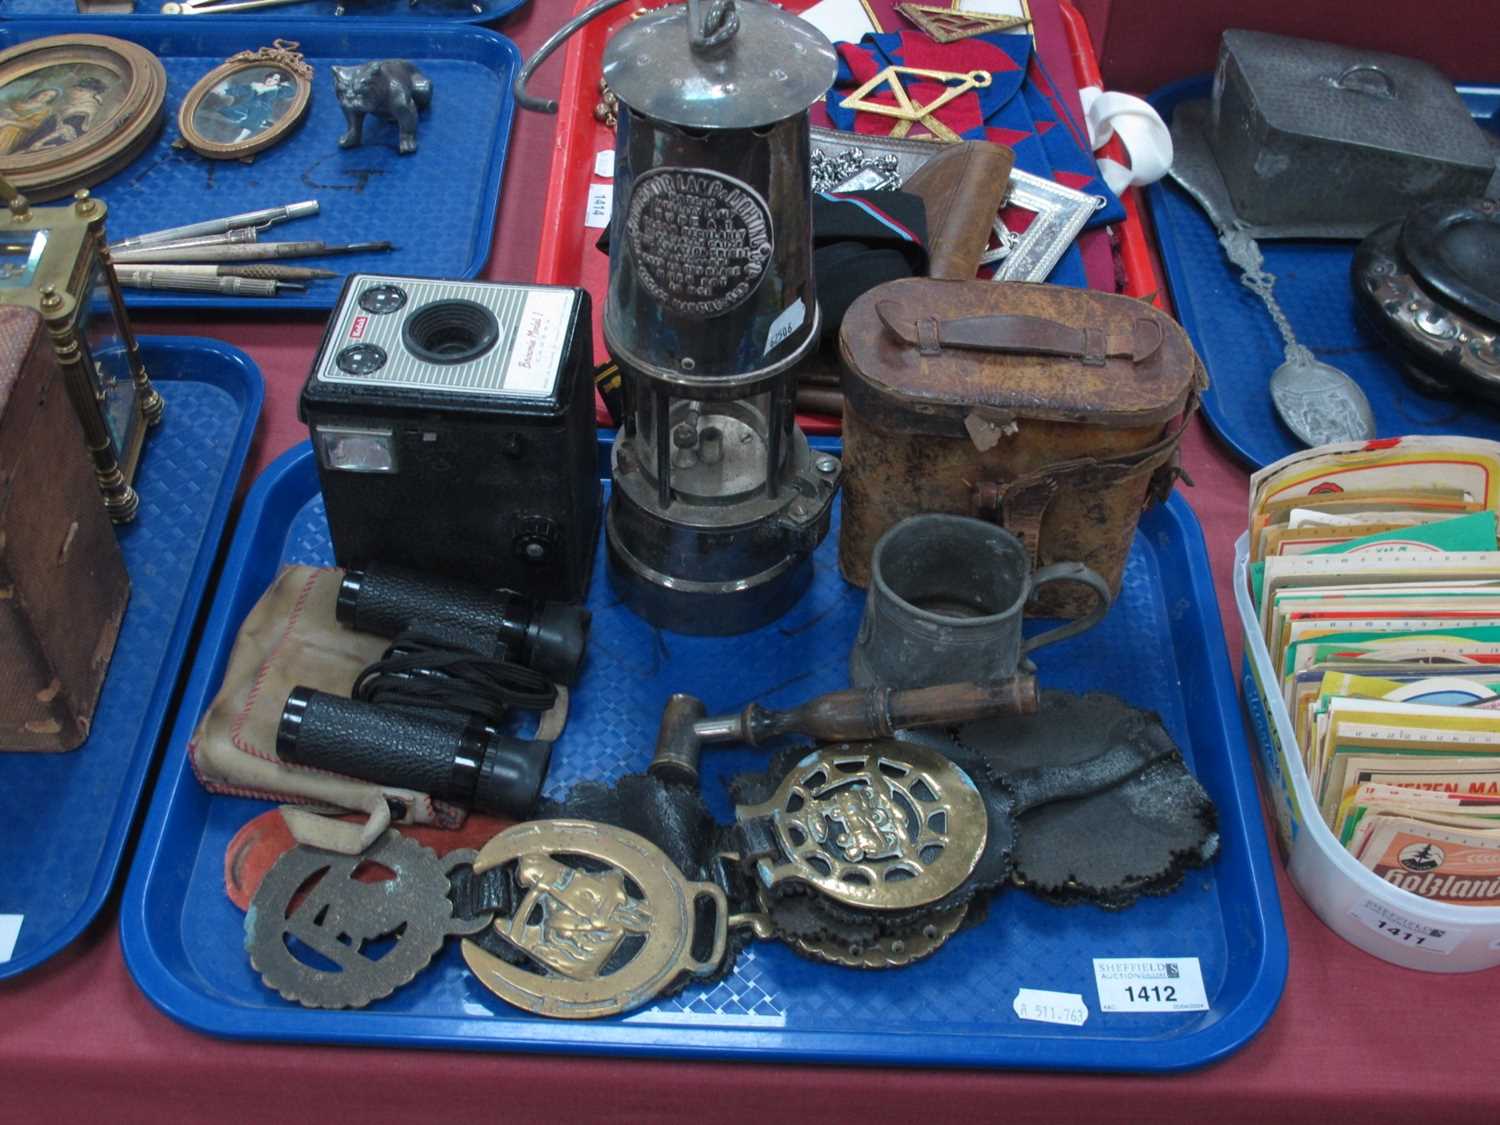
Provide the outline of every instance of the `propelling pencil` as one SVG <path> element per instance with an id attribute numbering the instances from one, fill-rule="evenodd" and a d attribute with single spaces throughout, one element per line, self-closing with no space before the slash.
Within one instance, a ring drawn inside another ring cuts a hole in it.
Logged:
<path id="1" fill-rule="evenodd" d="M 164 291 L 205 292 L 247 297 L 275 297 L 288 283 L 271 280 L 178 273 L 169 268 L 127 267 L 116 267 L 116 276 L 121 286 L 127 288 Z M 300 289 L 305 287 L 293 284 L 289 287 Z"/>
<path id="2" fill-rule="evenodd" d="M 238 228 L 265 228 L 275 223 L 318 214 L 320 206 L 315 199 L 163 229 L 127 238 L 109 246 L 112 251 L 129 249 L 146 245 L 178 241 L 199 236 L 216 234 Z"/>
<path id="3" fill-rule="evenodd" d="M 319 241 L 287 241 L 283 242 L 251 243 L 213 246 L 194 246 L 177 249 L 147 246 L 112 254 L 112 259 L 118 264 L 200 262 L 234 262 L 303 257 L 313 257 L 387 251 L 394 249 L 389 241 L 362 242 L 347 244 L 330 244 Z"/>
<path id="4" fill-rule="evenodd" d="M 210 235 L 199 236 L 166 242 L 149 244 L 149 250 L 164 255 L 189 247 L 204 246 L 214 246 L 254 242 L 258 241 L 258 229 L 249 227 L 235 229 Z M 136 252 L 130 249 L 120 250 L 111 249 L 111 255 L 118 253 L 129 255 Z M 137 247 L 137 251 L 148 248 Z"/>
<path id="5" fill-rule="evenodd" d="M 339 272 L 316 267 L 306 267 L 271 264 L 253 264 L 241 265 L 217 263 L 176 264 L 132 263 L 127 262 L 118 267 L 123 270 L 154 269 L 170 270 L 183 276 L 194 275 L 208 277 L 239 277 L 288 282 L 300 282 L 341 277 Z"/>
<path id="6" fill-rule="evenodd" d="M 214 267 L 220 276 L 234 276 L 293 282 L 335 278 L 344 276 L 337 271 L 316 267 L 306 267 L 269 264 L 236 265 L 230 264 L 220 264 Z"/>

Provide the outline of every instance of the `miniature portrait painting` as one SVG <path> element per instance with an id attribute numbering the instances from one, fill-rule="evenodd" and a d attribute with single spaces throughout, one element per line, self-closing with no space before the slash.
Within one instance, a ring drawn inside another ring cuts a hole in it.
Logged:
<path id="1" fill-rule="evenodd" d="M 122 99 L 124 84 L 120 76 L 101 65 L 69 62 L 45 66 L 18 77 L 0 87 L 0 156 L 38 153 L 77 141 L 100 123 L 109 119 Z"/>
<path id="2" fill-rule="evenodd" d="M 247 67 L 223 79 L 203 98 L 192 117 L 192 126 L 204 139 L 217 144 L 233 144 L 248 140 L 275 126 L 291 111 L 297 96 L 297 81 L 286 71 L 274 65 Z"/>

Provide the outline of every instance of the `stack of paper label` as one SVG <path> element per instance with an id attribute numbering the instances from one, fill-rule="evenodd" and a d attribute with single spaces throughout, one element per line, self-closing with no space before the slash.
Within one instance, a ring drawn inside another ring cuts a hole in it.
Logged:
<path id="1" fill-rule="evenodd" d="M 1343 845 L 1378 877 L 1420 896 L 1451 903 L 1500 906 L 1500 555 L 1495 514 L 1500 505 L 1500 443 L 1460 437 L 1418 437 L 1320 447 L 1291 456 L 1256 473 L 1251 480 L 1249 581 L 1263 634 L 1320 814 Z"/>

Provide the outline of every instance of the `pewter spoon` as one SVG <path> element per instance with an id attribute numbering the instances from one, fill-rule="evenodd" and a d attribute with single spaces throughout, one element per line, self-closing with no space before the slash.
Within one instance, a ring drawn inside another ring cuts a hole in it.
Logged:
<path id="1" fill-rule="evenodd" d="M 1348 441 L 1369 440 L 1377 436 L 1373 414 L 1365 394 L 1348 374 L 1316 359 L 1310 350 L 1297 342 L 1290 323 L 1273 294 L 1274 276 L 1263 269 L 1263 260 L 1258 244 L 1245 230 L 1236 226 L 1221 229 L 1219 240 L 1229 260 L 1241 269 L 1240 282 L 1260 298 L 1284 340 L 1284 361 L 1270 375 L 1269 390 L 1279 417 L 1298 438 L 1310 446 Z"/>
<path id="2" fill-rule="evenodd" d="M 1237 217 L 1230 194 L 1204 132 L 1208 103 L 1189 102 L 1176 107 L 1171 124 L 1174 153 L 1169 175 L 1202 207 L 1212 223 L 1228 259 L 1242 271 L 1240 281 L 1262 300 L 1284 340 L 1285 360 L 1271 375 L 1268 388 L 1280 418 L 1298 438 L 1310 445 L 1349 440 L 1368 440 L 1376 436 L 1372 412 L 1364 393 L 1347 374 L 1316 359 L 1308 349 L 1297 343 L 1289 322 L 1273 294 L 1274 276 L 1264 271 L 1262 254 L 1249 226 Z M 1316 224 L 1281 228 L 1282 236 L 1293 237 L 1317 234 Z"/>

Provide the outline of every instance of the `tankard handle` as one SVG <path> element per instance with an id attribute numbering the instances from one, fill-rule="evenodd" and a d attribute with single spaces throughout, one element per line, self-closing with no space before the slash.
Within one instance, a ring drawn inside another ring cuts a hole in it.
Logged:
<path id="1" fill-rule="evenodd" d="M 1089 587 L 1096 597 L 1096 604 L 1088 614 L 1075 620 L 1024 640 L 1021 647 L 1022 655 L 1027 655 L 1039 648 L 1081 633 L 1093 627 L 1104 617 L 1110 607 L 1111 595 L 1110 588 L 1102 577 L 1086 565 L 1075 562 L 1063 562 L 1044 567 L 1034 574 L 1032 580 L 1032 598 L 1042 585 L 1056 581 L 1069 581 L 1081 583 Z"/>
<path id="2" fill-rule="evenodd" d="M 599 0 L 558 28 L 523 65 L 513 82 L 513 95 L 518 105 L 525 109 L 554 115 L 559 108 L 556 100 L 537 97 L 529 93 L 526 87 L 533 74 L 567 38 L 598 16 L 626 1 L 624 0 Z"/>

